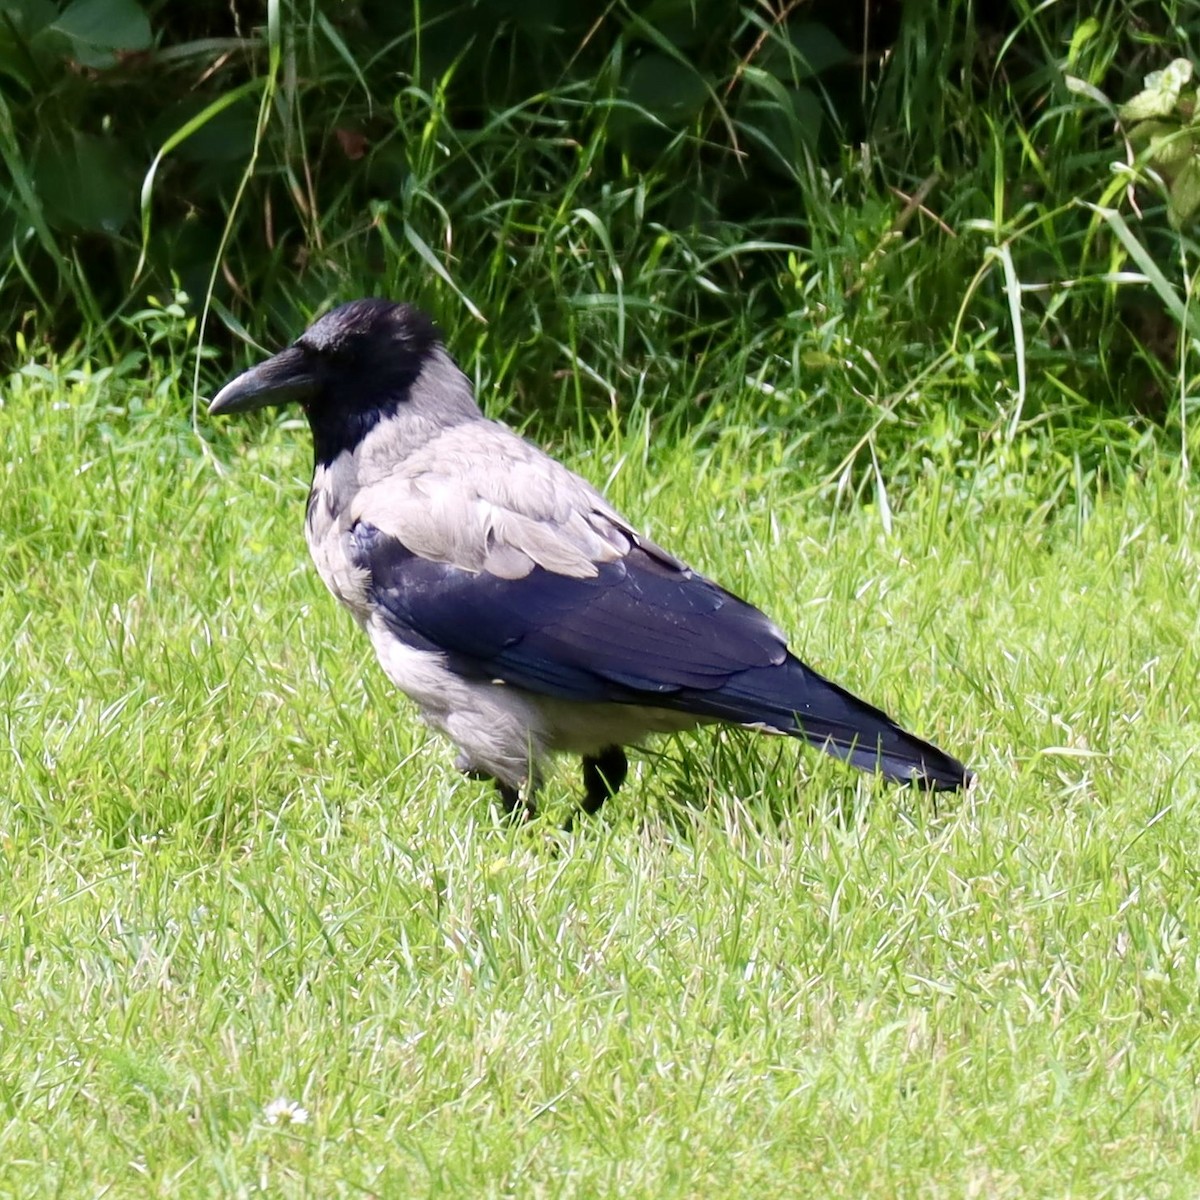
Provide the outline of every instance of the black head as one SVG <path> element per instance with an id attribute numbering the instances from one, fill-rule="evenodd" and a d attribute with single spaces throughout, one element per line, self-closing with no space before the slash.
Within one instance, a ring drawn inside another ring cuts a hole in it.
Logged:
<path id="1" fill-rule="evenodd" d="M 343 445 L 353 447 L 382 418 L 395 412 L 408 398 L 411 387 L 441 339 L 430 317 L 410 305 L 372 298 L 345 303 L 318 320 L 288 348 L 240 375 L 222 388 L 208 408 L 211 415 L 234 413 L 295 402 L 301 405 L 312 427 L 318 459 L 332 458 Z"/>

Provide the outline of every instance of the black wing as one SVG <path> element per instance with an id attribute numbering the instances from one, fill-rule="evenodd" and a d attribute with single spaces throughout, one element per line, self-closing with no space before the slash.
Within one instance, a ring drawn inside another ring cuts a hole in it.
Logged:
<path id="1" fill-rule="evenodd" d="M 780 665 L 788 655 L 782 635 L 761 612 L 688 569 L 638 546 L 617 562 L 599 564 L 596 577 L 579 579 L 536 568 L 520 579 L 504 579 L 420 558 L 395 538 L 362 521 L 351 531 L 351 561 L 370 572 L 372 597 L 402 640 L 446 652 L 457 670 L 472 677 L 493 678 L 559 698 L 584 701 L 645 702 L 685 691 L 717 689 L 746 668 Z"/>

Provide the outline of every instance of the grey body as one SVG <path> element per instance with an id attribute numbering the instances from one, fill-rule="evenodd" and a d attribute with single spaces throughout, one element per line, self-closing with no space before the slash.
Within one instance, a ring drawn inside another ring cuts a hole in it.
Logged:
<path id="1" fill-rule="evenodd" d="M 802 738 L 864 769 L 932 789 L 964 787 L 971 774 L 953 757 L 903 730 L 885 714 L 819 675 L 788 652 L 784 635 L 761 612 L 696 573 L 634 530 L 595 488 L 506 427 L 483 417 L 469 385 L 426 316 L 408 306 L 367 299 L 350 303 L 323 317 L 290 347 L 226 385 L 209 408 L 218 414 L 295 401 L 302 405 L 313 433 L 315 466 L 305 525 L 309 550 L 324 583 L 365 631 L 389 679 L 415 702 L 424 720 L 458 745 L 460 768 L 495 779 L 507 808 L 515 809 L 524 784 L 527 808 L 544 759 L 562 751 L 584 756 L 585 810 L 594 811 L 625 777 L 624 745 L 718 719 Z"/>
<path id="2" fill-rule="evenodd" d="M 482 682 L 464 678 L 448 667 L 445 654 L 404 644 L 372 599 L 369 573 L 355 566 L 346 552 L 353 527 L 366 520 L 425 558 L 511 579 L 527 576 L 534 566 L 579 579 L 596 575 L 596 563 L 622 558 L 635 540 L 646 544 L 591 485 L 500 423 L 482 418 L 467 380 L 444 351 L 436 351 L 418 377 L 408 421 L 378 423 L 356 447 L 342 450 L 332 463 L 315 467 L 304 533 L 323 583 L 363 627 L 389 680 L 416 703 L 422 718 L 459 747 L 457 766 L 518 788 L 551 753 L 569 752 L 593 758 L 608 746 L 634 744 L 650 734 L 683 731 L 700 723 L 695 715 L 642 706 L 584 703 L 543 696 L 498 680 Z"/>

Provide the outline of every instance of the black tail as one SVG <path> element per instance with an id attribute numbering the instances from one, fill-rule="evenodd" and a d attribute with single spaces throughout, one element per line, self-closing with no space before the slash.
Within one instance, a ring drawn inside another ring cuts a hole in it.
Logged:
<path id="1" fill-rule="evenodd" d="M 792 655 L 780 666 L 747 669 L 713 691 L 690 690 L 686 695 L 686 709 L 734 723 L 762 726 L 807 740 L 823 750 L 862 769 L 881 773 L 890 781 L 910 783 L 927 790 L 964 789 L 974 776 L 963 764 L 931 744 L 906 732 L 884 713 L 818 674 Z"/>

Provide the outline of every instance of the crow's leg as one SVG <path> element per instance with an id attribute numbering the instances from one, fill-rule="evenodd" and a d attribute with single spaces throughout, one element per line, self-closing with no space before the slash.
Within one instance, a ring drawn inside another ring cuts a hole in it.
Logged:
<path id="1" fill-rule="evenodd" d="M 531 820 L 537 811 L 534 795 L 538 782 L 532 772 L 525 786 L 526 798 L 522 801 L 520 788 L 516 785 L 505 782 L 487 771 L 467 765 L 461 754 L 454 765 L 468 778 L 477 781 L 493 783 L 498 794 L 506 817 L 515 820 Z"/>
<path id="2" fill-rule="evenodd" d="M 585 790 L 582 808 L 585 813 L 591 815 L 598 811 L 605 801 L 617 792 L 625 781 L 628 771 L 628 761 L 623 749 L 615 745 L 604 748 L 597 756 L 583 758 L 583 778 Z"/>
<path id="3" fill-rule="evenodd" d="M 628 760 L 622 748 L 615 745 L 604 748 L 597 756 L 582 758 L 584 790 L 581 811 L 588 815 L 593 815 L 601 808 L 605 801 L 617 792 L 625 780 L 628 770 Z M 566 824 L 567 832 L 573 827 L 575 813 Z"/>
<path id="4" fill-rule="evenodd" d="M 526 802 L 522 801 L 519 788 L 498 779 L 493 779 L 494 784 L 498 793 L 507 818 L 517 820 L 526 820 L 531 818 L 535 811 L 532 799 Z"/>

